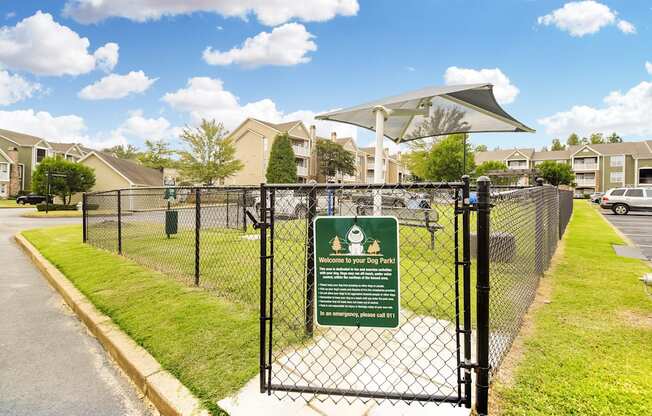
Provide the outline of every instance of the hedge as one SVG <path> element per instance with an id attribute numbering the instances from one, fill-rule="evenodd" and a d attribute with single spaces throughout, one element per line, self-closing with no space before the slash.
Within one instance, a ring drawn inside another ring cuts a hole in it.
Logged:
<path id="1" fill-rule="evenodd" d="M 47 208 L 48 208 L 49 211 L 73 211 L 77 210 L 77 206 L 75 205 L 53 204 L 49 204 Z M 45 211 L 46 209 L 46 204 L 41 203 L 43 204 L 37 204 L 36 207 L 37 211 Z"/>

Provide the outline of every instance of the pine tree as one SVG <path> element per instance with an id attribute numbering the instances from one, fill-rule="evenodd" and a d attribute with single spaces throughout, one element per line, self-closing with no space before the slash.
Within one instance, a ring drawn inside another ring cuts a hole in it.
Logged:
<path id="1" fill-rule="evenodd" d="M 370 254 L 374 255 L 379 253 L 380 252 L 380 248 L 378 240 L 373 240 L 372 245 L 371 243 L 367 250 L 368 254 Z"/>
<path id="2" fill-rule="evenodd" d="M 342 250 L 342 246 L 338 236 L 335 236 L 333 240 L 332 241 L 331 247 L 335 253 L 335 254 L 339 254 L 339 251 Z"/>
<path id="3" fill-rule="evenodd" d="M 271 149 L 266 175 L 267 183 L 297 183 L 297 169 L 294 152 L 292 148 L 291 140 L 288 135 L 284 133 L 276 136 Z"/>

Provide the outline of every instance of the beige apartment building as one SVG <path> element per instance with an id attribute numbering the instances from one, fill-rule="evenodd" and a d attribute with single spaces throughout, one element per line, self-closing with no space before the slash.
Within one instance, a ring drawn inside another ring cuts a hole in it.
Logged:
<path id="1" fill-rule="evenodd" d="M 357 167 L 355 175 L 348 175 L 338 174 L 335 179 L 339 182 L 346 183 L 373 183 L 374 169 L 374 148 L 358 148 L 353 138 L 338 138 L 334 132 L 329 138 L 318 137 L 314 126 L 306 127 L 303 122 L 298 121 L 276 124 L 253 118 L 248 118 L 230 133 L 229 137 L 233 138 L 236 149 L 235 157 L 243 162 L 244 168 L 223 182 L 227 185 L 255 185 L 266 181 L 265 176 L 272 144 L 275 137 L 280 134 L 286 133 L 290 137 L 295 156 L 295 160 L 299 182 L 305 182 L 318 179 L 318 162 L 314 151 L 317 140 L 331 140 L 340 144 L 347 150 L 353 153 L 356 161 Z M 408 177 L 408 171 L 400 162 L 400 157 L 390 155 L 385 149 L 383 163 L 386 183 L 397 183 Z"/>
<path id="2" fill-rule="evenodd" d="M 564 151 L 536 151 L 532 149 L 509 149 L 475 153 L 475 161 L 477 165 L 487 161 L 500 161 L 505 163 L 510 171 L 514 171 L 520 185 L 530 185 L 530 179 L 536 170 L 536 166 L 545 161 L 552 160 L 557 162 L 570 164 L 575 175 L 576 194 L 584 194 L 596 192 L 603 192 L 614 187 L 625 186 L 652 186 L 652 139 L 647 141 L 568 146 Z"/>

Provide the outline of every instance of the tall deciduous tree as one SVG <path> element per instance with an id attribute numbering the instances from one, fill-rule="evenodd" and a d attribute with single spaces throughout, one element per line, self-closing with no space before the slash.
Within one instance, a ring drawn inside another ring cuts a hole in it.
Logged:
<path id="1" fill-rule="evenodd" d="M 581 141 L 579 137 L 576 133 L 572 133 L 568 138 L 567 141 L 567 145 L 572 146 L 580 145 Z"/>
<path id="2" fill-rule="evenodd" d="M 172 167 L 177 163 L 170 157 L 175 153 L 170 148 L 168 142 L 163 140 L 146 140 L 145 145 L 146 149 L 138 156 L 138 160 L 145 166 L 156 169 Z"/>
<path id="3" fill-rule="evenodd" d="M 574 180 L 574 174 L 570 165 L 566 163 L 558 163 L 554 161 L 545 161 L 537 166 L 542 178 L 548 183 L 555 186 L 562 185 L 571 185 Z"/>
<path id="4" fill-rule="evenodd" d="M 605 142 L 604 137 L 602 133 L 592 133 L 589 139 L 590 144 L 604 144 Z"/>
<path id="5" fill-rule="evenodd" d="M 242 162 L 235 158 L 235 147 L 232 139 L 227 137 L 228 132 L 221 123 L 211 120 L 203 119 L 199 127 L 192 128 L 188 127 L 182 131 L 180 138 L 187 146 L 189 150 L 180 151 L 180 165 L 183 175 L 192 180 L 211 185 L 217 180 L 221 180 L 233 175 L 243 168 Z"/>
<path id="6" fill-rule="evenodd" d="M 488 149 L 486 145 L 482 144 L 475 146 L 475 152 L 484 152 L 488 151 Z"/>
<path id="7" fill-rule="evenodd" d="M 130 144 L 126 145 L 118 145 L 111 147 L 103 149 L 102 152 L 111 154 L 120 159 L 135 160 L 139 157 L 140 153 L 136 147 Z"/>
<path id="8" fill-rule="evenodd" d="M 617 133 L 613 132 L 612 134 L 607 137 L 608 144 L 609 143 L 622 143 L 623 141 L 623 140 Z"/>
<path id="9" fill-rule="evenodd" d="M 316 144 L 316 155 L 318 163 L 318 176 L 328 179 L 335 177 L 338 173 L 346 175 L 354 175 L 356 172 L 356 166 L 355 157 L 353 153 L 347 150 L 341 145 L 335 142 L 328 140 L 318 140 Z"/>
<path id="10" fill-rule="evenodd" d="M 561 151 L 565 150 L 566 146 L 562 144 L 560 140 L 558 139 L 553 139 L 552 142 L 551 150 L 554 151 Z"/>
<path id="11" fill-rule="evenodd" d="M 61 199 L 63 204 L 70 204 L 71 198 L 76 193 L 89 191 L 95 184 L 96 179 L 94 170 L 85 165 L 69 161 L 60 157 L 49 157 L 43 159 L 36 168 L 32 176 L 32 191 L 45 196 L 48 192 L 48 182 L 49 182 L 50 193 L 57 196 Z M 51 174 L 48 181 L 48 173 Z"/>
<path id="12" fill-rule="evenodd" d="M 463 159 L 465 138 L 465 134 L 455 134 L 446 136 L 435 141 L 429 146 L 420 144 L 416 149 L 414 146 L 412 151 L 406 155 L 406 163 L 408 167 L 414 175 L 421 179 L 439 181 L 455 181 L 460 179 L 464 172 Z M 466 146 L 467 156 L 466 171 L 471 172 L 475 167 L 474 158 L 471 146 L 467 141 Z"/>
<path id="13" fill-rule="evenodd" d="M 506 164 L 500 161 L 486 161 L 476 167 L 474 173 L 474 177 L 486 176 L 491 177 L 492 183 L 500 185 L 506 185 L 513 181 L 514 177 L 508 177 L 501 175 L 496 175 L 502 172 L 507 172 L 508 168 Z"/>
<path id="14" fill-rule="evenodd" d="M 275 137 L 271 150 L 266 175 L 267 183 L 297 183 L 297 169 L 294 152 L 292 148 L 291 140 L 287 134 L 283 133 Z"/>

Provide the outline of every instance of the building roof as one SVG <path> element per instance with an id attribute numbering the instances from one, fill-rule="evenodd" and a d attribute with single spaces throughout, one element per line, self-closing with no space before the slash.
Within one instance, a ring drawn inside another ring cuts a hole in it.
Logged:
<path id="1" fill-rule="evenodd" d="M 283 133 L 287 133 L 293 127 L 300 122 L 299 120 L 283 123 L 273 123 L 259 119 L 254 118 L 254 120 L 255 120 L 267 126 Z"/>
<path id="2" fill-rule="evenodd" d="M 4 137 L 16 143 L 21 146 L 33 146 L 46 139 L 22 133 L 12 131 L 3 129 L 0 129 L 0 136 Z"/>
<path id="3" fill-rule="evenodd" d="M 56 152 L 66 153 L 66 152 L 70 151 L 73 147 L 77 146 L 76 143 L 68 143 L 52 142 L 50 141 L 49 143 Z"/>
<path id="4" fill-rule="evenodd" d="M 566 149 L 566 150 L 556 151 L 535 151 L 531 159 L 535 161 L 558 160 L 565 160 L 570 159 L 571 154 L 578 149 L 572 150 Z M 573 146 L 572 149 L 578 146 Z"/>
<path id="5" fill-rule="evenodd" d="M 163 175 L 161 171 L 156 169 L 145 167 L 136 162 L 118 158 L 107 153 L 94 151 L 90 154 L 95 154 L 102 160 L 126 178 L 135 185 L 148 186 L 163 186 Z"/>
<path id="6" fill-rule="evenodd" d="M 475 163 L 478 165 L 487 161 L 497 161 L 495 160 L 501 161 L 505 159 L 517 149 L 500 149 L 498 150 L 489 151 L 483 152 L 476 152 L 474 155 Z"/>

